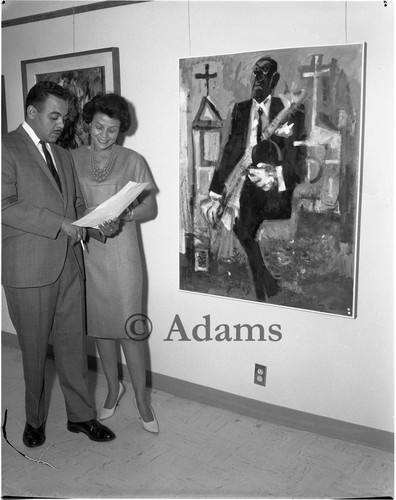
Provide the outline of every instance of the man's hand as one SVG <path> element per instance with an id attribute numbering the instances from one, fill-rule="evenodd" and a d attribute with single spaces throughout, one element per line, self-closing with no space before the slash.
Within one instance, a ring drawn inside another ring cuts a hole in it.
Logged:
<path id="1" fill-rule="evenodd" d="M 71 244 L 74 245 L 80 241 L 84 241 L 84 240 L 86 236 L 86 229 L 72 224 L 72 221 L 70 220 L 65 219 L 61 225 L 61 229 L 70 239 Z"/>
<path id="2" fill-rule="evenodd" d="M 276 170 L 272 165 L 263 163 L 258 163 L 257 167 L 249 168 L 248 178 L 256 185 L 265 191 L 268 191 L 274 187 L 278 185 Z"/>
<path id="3" fill-rule="evenodd" d="M 209 224 L 212 228 L 216 229 L 219 222 L 219 215 L 221 207 L 222 196 L 212 192 L 211 191 L 209 199 L 202 203 L 201 207 L 201 211 L 204 217 Z"/>
<path id="4" fill-rule="evenodd" d="M 289 124 L 287 121 L 286 123 L 281 126 L 275 131 L 275 135 L 286 138 L 291 137 L 293 134 L 294 123 Z"/>
<path id="5" fill-rule="evenodd" d="M 211 205 L 207 213 L 209 222 L 213 228 L 217 227 L 217 225 L 219 221 L 219 215 L 221 204 L 220 200 L 213 200 Z"/>

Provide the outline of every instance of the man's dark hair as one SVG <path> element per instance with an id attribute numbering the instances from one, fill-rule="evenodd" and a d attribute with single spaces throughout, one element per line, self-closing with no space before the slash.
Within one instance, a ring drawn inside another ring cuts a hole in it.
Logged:
<path id="1" fill-rule="evenodd" d="M 260 63 L 268 62 L 272 72 L 276 72 L 277 70 L 277 62 L 269 56 L 264 56 L 257 60 L 255 64 L 256 66 L 259 62 Z"/>
<path id="2" fill-rule="evenodd" d="M 88 124 L 92 122 L 94 115 L 99 112 L 104 114 L 113 119 L 118 119 L 120 122 L 120 132 L 122 133 L 127 131 L 131 124 L 131 118 L 127 101 L 120 95 L 113 93 L 109 93 L 107 94 L 98 94 L 91 99 L 83 108 L 83 121 Z"/>
<path id="3" fill-rule="evenodd" d="M 56 83 L 51 81 L 40 81 L 31 88 L 26 98 L 25 109 L 25 115 L 27 110 L 30 105 L 33 105 L 36 109 L 40 111 L 43 105 L 48 98 L 51 95 L 64 100 L 64 101 L 69 102 L 71 98 L 69 91 Z"/>

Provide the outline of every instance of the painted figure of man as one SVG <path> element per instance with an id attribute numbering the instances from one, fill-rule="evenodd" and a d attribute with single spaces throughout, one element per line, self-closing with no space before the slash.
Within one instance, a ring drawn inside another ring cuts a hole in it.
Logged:
<path id="1" fill-rule="evenodd" d="M 232 114 L 231 131 L 218 167 L 213 176 L 210 187 L 210 195 L 212 203 L 206 213 L 206 218 L 214 227 L 218 225 L 220 219 L 234 231 L 246 254 L 252 272 L 257 300 L 264 301 L 279 292 L 280 286 L 265 265 L 259 244 L 255 239 L 263 220 L 286 219 L 291 217 L 293 189 L 304 179 L 305 165 L 305 147 L 294 147 L 293 142 L 305 140 L 305 115 L 303 107 L 297 99 L 295 106 L 285 106 L 285 100 L 272 96 L 280 76 L 277 70 L 277 62 L 270 57 L 266 56 L 259 59 L 255 64 L 252 76 L 252 99 L 235 104 Z M 234 217 L 230 223 L 229 215 L 230 210 L 234 210 Z"/>

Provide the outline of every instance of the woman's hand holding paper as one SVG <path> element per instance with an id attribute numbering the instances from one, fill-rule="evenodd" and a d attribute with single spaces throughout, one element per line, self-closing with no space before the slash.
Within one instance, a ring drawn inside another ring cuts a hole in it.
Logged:
<path id="1" fill-rule="evenodd" d="M 99 229 L 104 236 L 109 237 L 110 237 L 117 233 L 119 229 L 121 222 L 122 222 L 120 218 L 116 218 L 108 221 L 105 221 L 103 224 L 99 225 Z"/>

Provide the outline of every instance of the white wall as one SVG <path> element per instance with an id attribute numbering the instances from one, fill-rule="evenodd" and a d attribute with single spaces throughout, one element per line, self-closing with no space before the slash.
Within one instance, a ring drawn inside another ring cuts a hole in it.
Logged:
<path id="1" fill-rule="evenodd" d="M 120 7 L 76 15 L 74 19 L 67 17 L 3 29 L 3 73 L 5 77 L 9 129 L 14 129 L 20 123 L 23 113 L 20 60 L 114 46 L 120 49 L 122 94 L 135 105 L 138 122 L 137 133 L 125 141 L 125 146 L 138 150 L 146 157 L 160 190 L 158 197 L 159 215 L 142 227 L 149 277 L 149 313 L 156 329 L 150 339 L 151 367 L 152 371 L 232 393 L 307 412 L 389 431 L 393 430 L 393 288 L 392 188 L 393 184 L 393 3 L 373 2 L 208 2 L 160 1 Z M 256 303 L 251 303 L 178 291 L 179 205 L 178 141 L 179 137 L 178 70 L 179 58 L 297 46 L 329 45 L 367 42 L 367 67 L 363 178 L 357 318 L 353 320 Z M 280 324 L 283 335 L 281 342 L 165 342 L 176 314 L 180 315 L 187 332 L 203 321 L 203 315 L 210 315 L 212 325 L 245 323 Z M 252 384 L 254 363 L 268 365 L 268 380 L 265 388 Z M 3 330 L 13 331 L 6 310 L 3 316 Z M 59 8 L 59 2 L 44 2 L 53 4 L 53 10 Z M 260 19 L 264 28 L 254 29 Z"/>

